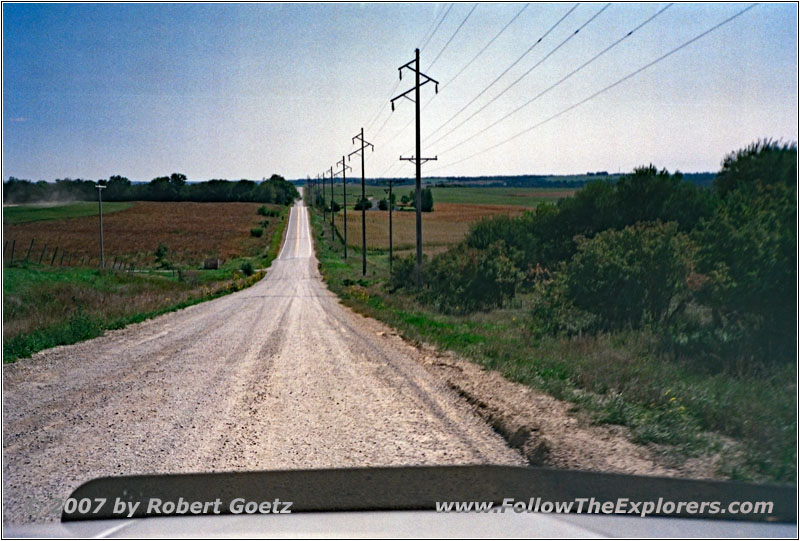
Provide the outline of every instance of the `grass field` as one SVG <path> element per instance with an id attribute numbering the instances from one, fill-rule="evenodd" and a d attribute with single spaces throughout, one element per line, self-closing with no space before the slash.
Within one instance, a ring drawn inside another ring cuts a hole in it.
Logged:
<path id="1" fill-rule="evenodd" d="M 271 218 L 261 237 L 252 237 L 249 230 L 265 220 L 255 212 L 260 205 L 240 203 L 139 203 L 107 216 L 111 226 L 106 233 L 107 263 L 111 264 L 113 253 L 137 262 L 139 272 L 118 272 L 82 266 L 50 266 L 47 260 L 42 264 L 17 260 L 13 265 L 4 264 L 3 276 L 3 361 L 11 362 L 45 348 L 71 343 L 101 335 L 106 331 L 247 287 L 264 275 L 259 271 L 247 276 L 241 269 L 245 263 L 256 269 L 267 268 L 278 252 L 286 222 L 287 207 L 277 207 L 281 215 Z M 92 252 L 95 248 L 97 232 L 96 216 L 4 225 L 6 239 L 15 234 L 27 247 L 26 238 L 49 239 L 67 250 Z M 171 248 L 167 255 L 171 270 L 145 268 L 154 264 L 154 251 L 160 241 Z M 198 263 L 206 255 L 218 255 L 224 258 L 222 268 L 215 270 L 198 270 Z"/>
<path id="2" fill-rule="evenodd" d="M 423 248 L 427 254 L 434 254 L 451 245 L 458 243 L 464 238 L 472 224 L 484 218 L 499 215 L 517 215 L 536 206 L 544 201 L 552 202 L 564 197 L 570 197 L 575 190 L 548 188 L 510 188 L 460 187 L 448 188 L 434 187 L 434 212 L 423 214 Z M 400 255 L 416 246 L 416 218 L 412 207 L 399 205 L 401 196 L 411 194 L 414 186 L 401 186 L 395 190 L 399 207 L 393 212 L 393 247 Z M 365 186 L 366 196 L 375 198 L 375 206 L 366 212 L 368 249 L 389 250 L 389 234 L 388 211 L 377 211 L 377 200 L 388 196 L 382 187 Z M 352 208 L 360 196 L 360 184 L 347 185 L 347 229 L 349 246 L 361 247 L 361 212 Z M 339 233 L 344 234 L 343 212 L 339 212 L 335 220 Z M 335 201 L 342 203 L 342 184 L 334 185 Z"/>
<path id="3" fill-rule="evenodd" d="M 3 224 L 17 224 L 40 221 L 61 220 L 71 218 L 94 216 L 97 220 L 98 210 L 98 202 L 76 202 L 60 205 L 29 205 L 3 206 Z M 103 204 L 103 215 L 111 214 L 131 207 L 134 203 L 128 202 L 108 202 Z"/>
<path id="4" fill-rule="evenodd" d="M 439 203 L 456 203 L 482 205 L 519 206 L 531 209 L 543 201 L 553 201 L 563 197 L 570 197 L 576 191 L 571 189 L 555 188 L 459 187 L 446 188 L 433 186 L 434 210 Z M 357 201 L 361 194 L 360 183 L 348 183 L 347 192 L 348 212 Z M 375 186 L 365 186 L 365 194 L 369 197 L 374 197 L 376 202 L 383 198 L 388 198 L 387 188 Z M 398 204 L 402 195 L 409 195 L 414 189 L 413 185 L 394 186 L 393 190 Z M 335 201 L 341 204 L 343 193 L 341 184 L 335 184 L 333 190 Z M 330 185 L 326 186 L 327 199 L 330 197 Z"/>
<path id="5" fill-rule="evenodd" d="M 207 257 L 219 257 L 225 260 L 243 256 L 252 257 L 264 251 L 272 231 L 276 228 L 280 219 L 259 217 L 256 212 L 260 204 L 250 203 L 137 202 L 120 204 L 126 206 L 107 215 L 104 207 L 104 248 L 106 259 L 112 262 L 114 257 L 139 266 L 152 266 L 155 260 L 154 253 L 160 242 L 169 248 L 168 259 L 176 263 L 197 266 Z M 84 258 L 99 256 L 98 221 L 96 215 L 90 216 L 20 222 L 4 224 L 5 241 L 16 241 L 17 254 L 25 255 L 32 239 L 36 241 L 32 253 L 38 262 L 46 242 L 47 250 L 41 261 L 47 262 L 55 248 L 73 255 L 73 265 Z M 261 238 L 250 237 L 250 229 L 259 227 L 264 220 L 270 222 Z M 20 206 L 12 208 L 17 216 L 30 215 L 38 210 Z M 69 215 L 72 211 L 53 207 L 46 209 L 52 216 Z M 276 205 L 266 205 L 271 208 L 282 208 Z"/>
<path id="6" fill-rule="evenodd" d="M 534 335 L 530 294 L 518 295 L 507 307 L 463 316 L 440 314 L 406 292 L 389 292 L 385 286 L 389 276 L 387 255 L 383 251 L 368 250 L 368 276 L 361 276 L 361 259 L 355 251 L 344 261 L 341 241 L 330 242 L 330 229 L 315 210 L 311 215 L 321 272 L 330 289 L 356 311 L 388 323 L 409 339 L 427 342 L 456 352 L 508 378 L 572 403 L 575 415 L 584 422 L 623 426 L 631 441 L 648 446 L 669 465 L 677 467 L 689 460 L 710 461 L 721 478 L 754 481 L 796 482 L 796 375 L 793 367 L 755 380 L 746 375 L 716 374 L 659 353 L 657 337 L 641 331 L 628 331 L 572 338 Z"/>
<path id="7" fill-rule="evenodd" d="M 471 224 L 484 218 L 500 214 L 517 215 L 525 211 L 525 207 L 490 205 L 437 203 L 432 213 L 423 213 L 423 249 L 434 253 L 439 248 L 457 243 L 465 237 Z M 392 212 L 394 249 L 400 251 L 414 248 L 416 240 L 416 214 L 412 209 Z M 367 246 L 371 249 L 387 250 L 389 230 L 388 211 L 366 211 Z M 361 212 L 348 209 L 347 217 L 348 245 L 361 247 Z M 339 233 L 343 235 L 343 213 L 339 212 L 335 219 Z"/>

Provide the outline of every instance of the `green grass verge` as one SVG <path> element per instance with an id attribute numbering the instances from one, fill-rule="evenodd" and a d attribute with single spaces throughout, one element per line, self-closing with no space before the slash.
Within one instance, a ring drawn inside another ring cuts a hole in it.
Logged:
<path id="1" fill-rule="evenodd" d="M 3 318 L 4 322 L 3 363 L 9 363 L 54 346 L 71 344 L 102 335 L 107 330 L 116 329 L 240 290 L 253 284 L 265 275 L 261 271 L 247 277 L 240 270 L 243 263 L 248 262 L 255 268 L 267 268 L 277 255 L 286 225 L 287 208 L 281 210 L 280 225 L 275 229 L 265 252 L 256 257 L 232 259 L 216 270 L 202 271 L 183 268 L 168 272 L 142 272 L 128 273 L 86 268 L 64 267 L 51 268 L 32 264 L 17 264 L 3 268 Z"/>
<path id="2" fill-rule="evenodd" d="M 3 224 L 18 224 L 39 221 L 58 220 L 79 217 L 98 216 L 98 202 L 76 202 L 62 205 L 31 205 L 9 206 L 3 208 Z M 108 202 L 103 204 L 103 214 L 109 214 L 130 208 L 135 203 L 129 202 Z"/>
<path id="3" fill-rule="evenodd" d="M 660 352 L 658 339 L 644 331 L 630 331 L 576 338 L 543 336 L 536 331 L 530 313 L 531 297 L 520 295 L 502 309 L 462 316 L 442 315 L 408 294 L 389 293 L 384 285 L 389 275 L 387 254 L 368 251 L 368 275 L 362 278 L 360 251 L 351 249 L 352 256 L 343 262 L 341 240 L 331 244 L 329 226 L 315 212 L 311 212 L 316 247 L 323 278 L 345 304 L 366 315 L 384 321 L 409 339 L 430 343 L 458 353 L 513 380 L 573 403 L 575 413 L 593 423 L 628 426 L 633 442 L 648 444 L 661 454 L 666 462 L 676 465 L 693 456 L 718 454 L 718 474 L 736 480 L 796 482 L 796 377 L 794 367 L 777 369 L 773 373 L 760 376 L 705 372 L 689 363 L 677 361 Z"/>

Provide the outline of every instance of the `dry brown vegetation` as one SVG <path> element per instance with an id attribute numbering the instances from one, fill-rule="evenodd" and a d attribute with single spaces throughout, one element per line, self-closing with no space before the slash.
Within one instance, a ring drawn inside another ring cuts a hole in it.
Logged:
<path id="1" fill-rule="evenodd" d="M 526 207 L 514 206 L 447 203 L 435 203 L 433 213 L 423 213 L 423 242 L 426 252 L 457 243 L 465 237 L 471 224 L 484 218 L 502 214 L 514 216 L 526 211 Z M 367 230 L 367 247 L 374 249 L 388 249 L 389 219 L 389 211 L 375 211 L 371 210 L 366 212 Z M 408 249 L 415 245 L 415 211 L 394 211 L 392 216 L 393 222 L 393 243 L 396 250 Z M 347 209 L 348 245 L 358 247 L 361 243 L 361 212 Z M 343 218 L 340 212 L 335 219 L 339 233 L 343 233 Z"/>
<path id="2" fill-rule="evenodd" d="M 196 264 L 206 257 L 216 256 L 225 259 L 241 256 L 254 256 L 264 251 L 280 218 L 267 218 L 257 215 L 258 203 L 136 202 L 133 207 L 104 216 L 104 247 L 107 260 L 117 256 L 129 261 L 147 264 L 153 261 L 153 253 L 161 242 L 168 246 L 171 260 L 189 264 Z M 34 255 L 38 259 L 45 242 L 48 246 L 47 255 L 56 247 L 80 258 L 98 255 L 98 222 L 95 216 L 59 220 L 32 222 L 14 225 L 4 224 L 5 240 L 15 240 L 17 250 L 27 250 L 31 239 L 35 239 Z M 256 227 L 265 219 L 270 222 L 261 238 L 250 237 L 250 229 Z M 277 205 L 265 205 L 270 208 L 281 208 Z"/>

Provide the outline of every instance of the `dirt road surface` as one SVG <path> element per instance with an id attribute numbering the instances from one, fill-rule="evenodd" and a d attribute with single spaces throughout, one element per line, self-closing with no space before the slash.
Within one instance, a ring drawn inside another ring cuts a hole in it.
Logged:
<path id="1" fill-rule="evenodd" d="M 100 476 L 131 474 L 430 464 L 525 464 L 520 454 L 510 448 L 441 380 L 422 368 L 406 348 L 399 350 L 381 337 L 387 328 L 342 307 L 321 281 L 311 242 L 307 209 L 299 205 L 292 207 L 283 248 L 264 279 L 249 289 L 163 316 L 79 344 L 51 349 L 3 368 L 3 520 L 6 524 L 57 520 L 58 502 L 84 481 Z"/>

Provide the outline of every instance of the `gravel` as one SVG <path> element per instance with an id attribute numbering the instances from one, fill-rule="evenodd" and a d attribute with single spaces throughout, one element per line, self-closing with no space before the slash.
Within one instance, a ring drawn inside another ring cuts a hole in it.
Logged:
<path id="1" fill-rule="evenodd" d="M 86 342 L 54 348 L 3 367 L 3 523 L 52 522 L 60 516 L 59 502 L 81 483 L 100 476 L 138 474 L 429 464 L 526 464 L 521 455 L 507 445 L 444 380 L 422 366 L 416 349 L 383 339 L 391 330 L 342 306 L 321 281 L 310 238 L 307 209 L 299 205 L 292 210 L 282 251 L 263 280 L 246 290 L 143 322 Z"/>

